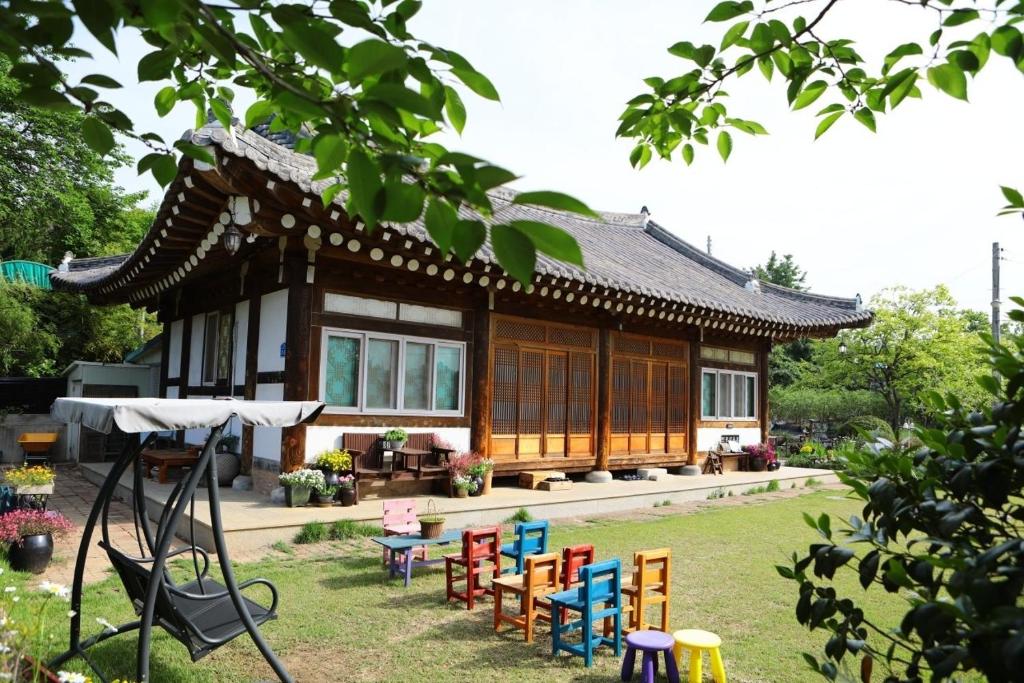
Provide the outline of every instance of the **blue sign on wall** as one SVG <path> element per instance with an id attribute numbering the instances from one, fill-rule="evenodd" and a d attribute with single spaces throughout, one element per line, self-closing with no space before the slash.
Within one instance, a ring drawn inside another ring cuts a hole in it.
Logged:
<path id="1" fill-rule="evenodd" d="M 280 352 L 279 350 L 280 356 L 282 358 L 286 356 L 286 343 L 282 343 L 280 346 Z"/>

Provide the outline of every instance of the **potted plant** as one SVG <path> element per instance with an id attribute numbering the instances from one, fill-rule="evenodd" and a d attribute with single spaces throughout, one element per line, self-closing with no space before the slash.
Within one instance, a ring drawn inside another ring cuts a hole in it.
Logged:
<path id="1" fill-rule="evenodd" d="M 285 489 L 285 499 L 287 507 L 300 507 L 308 504 L 311 492 L 325 486 L 324 475 L 320 470 L 300 469 L 292 472 L 281 474 L 278 481 Z"/>
<path id="2" fill-rule="evenodd" d="M 420 533 L 423 538 L 432 539 L 437 538 L 441 535 L 446 518 L 440 514 L 435 505 L 433 499 L 428 500 L 427 513 L 418 517 L 421 529 Z"/>
<path id="3" fill-rule="evenodd" d="M 404 447 L 404 446 L 408 440 L 408 434 L 405 430 L 398 428 L 392 428 L 387 431 L 383 437 L 385 450 L 398 450 Z"/>
<path id="4" fill-rule="evenodd" d="M 330 507 L 334 505 L 335 499 L 340 487 L 336 485 L 327 485 L 325 482 L 325 485 L 315 490 L 315 505 L 318 507 Z"/>
<path id="5" fill-rule="evenodd" d="M 750 471 L 761 472 L 766 470 L 768 463 L 776 460 L 776 456 L 774 446 L 769 442 L 767 443 L 756 444 L 745 447 L 745 449 L 749 455 L 748 462 Z"/>
<path id="6" fill-rule="evenodd" d="M 490 493 L 491 489 L 494 465 L 494 461 L 490 459 L 482 457 L 473 453 L 474 461 L 468 468 L 468 474 L 476 480 L 478 485 L 479 491 L 478 495 L 486 495 Z"/>
<path id="7" fill-rule="evenodd" d="M 0 542 L 8 544 L 8 559 L 13 570 L 26 571 L 38 574 L 45 570 L 52 556 L 54 538 L 65 535 L 72 530 L 73 526 L 70 520 L 58 512 L 33 509 L 19 509 L 0 515 Z"/>
<path id="8" fill-rule="evenodd" d="M 355 477 L 351 474 L 339 476 L 338 481 L 339 498 L 342 506 L 345 507 L 351 506 L 355 503 L 356 497 L 356 482 Z"/>
<path id="9" fill-rule="evenodd" d="M 235 434 L 226 434 L 221 436 L 216 449 L 217 453 L 237 453 L 240 440 L 239 436 Z"/>
<path id="10" fill-rule="evenodd" d="M 477 485 L 475 481 L 466 475 L 457 475 L 452 478 L 452 486 L 456 498 L 464 498 L 477 490 Z"/>
<path id="11" fill-rule="evenodd" d="M 338 486 L 341 472 L 352 470 L 352 458 L 350 453 L 344 449 L 331 449 L 320 453 L 317 457 L 315 463 L 315 467 L 324 473 L 326 483 L 330 486 Z"/>
<path id="12" fill-rule="evenodd" d="M 45 466 L 30 466 L 26 465 L 7 471 L 4 476 L 5 482 L 15 489 L 15 495 L 49 495 L 53 493 L 56 473 L 53 469 Z"/>

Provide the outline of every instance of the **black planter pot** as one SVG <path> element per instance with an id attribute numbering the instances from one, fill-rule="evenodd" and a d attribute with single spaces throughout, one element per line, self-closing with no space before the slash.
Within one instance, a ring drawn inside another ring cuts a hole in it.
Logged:
<path id="1" fill-rule="evenodd" d="M 326 486 L 338 486 L 340 482 L 339 475 L 333 471 L 324 469 L 326 470 L 322 470 L 324 475 Z"/>
<path id="2" fill-rule="evenodd" d="M 354 487 L 341 487 L 339 491 L 339 498 L 342 506 L 345 507 L 351 506 L 355 503 L 356 493 Z"/>
<path id="3" fill-rule="evenodd" d="M 750 459 L 750 467 L 751 471 L 760 472 L 765 471 L 767 463 L 767 459 L 762 456 L 752 456 Z"/>
<path id="4" fill-rule="evenodd" d="M 767 463 L 767 471 L 776 471 L 780 468 L 780 464 L 778 460 Z"/>
<path id="5" fill-rule="evenodd" d="M 475 497 L 482 495 L 483 491 L 483 484 L 484 486 L 483 478 L 479 477 L 474 477 L 473 480 L 476 484 L 476 490 L 469 493 L 470 496 Z"/>
<path id="6" fill-rule="evenodd" d="M 11 544 L 8 554 L 8 558 L 12 569 L 17 571 L 30 572 L 34 574 L 39 574 L 46 570 L 53 553 L 53 540 L 51 534 L 37 534 L 22 537 L 20 543 Z"/>

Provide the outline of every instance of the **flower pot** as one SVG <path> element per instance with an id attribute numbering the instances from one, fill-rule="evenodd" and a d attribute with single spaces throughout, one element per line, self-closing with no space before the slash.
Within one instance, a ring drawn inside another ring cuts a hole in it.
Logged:
<path id="1" fill-rule="evenodd" d="M 484 481 L 482 477 L 474 477 L 473 481 L 476 485 L 475 490 L 470 491 L 469 494 L 470 496 L 475 497 L 482 495 L 483 489 Z"/>
<path id="2" fill-rule="evenodd" d="M 430 539 L 438 538 L 441 535 L 445 521 L 444 519 L 437 521 L 426 521 L 422 518 L 419 519 L 421 530 L 420 534 L 423 538 Z"/>
<path id="3" fill-rule="evenodd" d="M 487 495 L 491 493 L 492 486 L 493 470 L 488 470 L 483 477 L 483 483 L 481 489 L 481 495 Z"/>
<path id="4" fill-rule="evenodd" d="M 325 469 L 321 471 L 323 471 L 325 482 L 327 486 L 338 486 L 340 483 L 340 479 L 339 474 L 330 470 Z"/>
<path id="5" fill-rule="evenodd" d="M 52 495 L 54 491 L 54 484 L 52 483 L 46 484 L 16 486 L 14 491 L 15 495 Z"/>
<path id="6" fill-rule="evenodd" d="M 454 497 L 459 498 L 465 498 L 469 495 L 467 489 L 461 488 L 454 488 Z"/>
<path id="7" fill-rule="evenodd" d="M 762 456 L 750 456 L 749 462 L 750 470 L 756 472 L 761 472 L 765 471 L 767 463 L 767 459 Z"/>
<path id="8" fill-rule="evenodd" d="M 311 491 L 310 487 L 303 487 L 285 486 L 285 502 L 288 507 L 299 507 L 306 506 L 309 502 Z"/>
<path id="9" fill-rule="evenodd" d="M 767 464 L 767 471 L 776 471 L 780 468 L 780 464 L 778 460 L 774 460 Z"/>
<path id="10" fill-rule="evenodd" d="M 318 507 L 330 507 L 334 505 L 334 494 L 327 494 L 315 493 L 315 505 Z"/>
<path id="11" fill-rule="evenodd" d="M 341 505 L 344 507 L 352 506 L 355 502 L 356 496 L 356 492 L 354 487 L 340 487 L 339 494 Z"/>
<path id="12" fill-rule="evenodd" d="M 383 450 L 401 450 L 405 445 L 407 441 L 401 440 L 383 440 Z"/>
<path id="13" fill-rule="evenodd" d="M 22 536 L 20 543 L 11 544 L 8 554 L 8 559 L 12 569 L 18 571 L 29 572 L 36 574 L 42 573 L 48 565 L 53 553 L 53 539 L 50 533 Z"/>

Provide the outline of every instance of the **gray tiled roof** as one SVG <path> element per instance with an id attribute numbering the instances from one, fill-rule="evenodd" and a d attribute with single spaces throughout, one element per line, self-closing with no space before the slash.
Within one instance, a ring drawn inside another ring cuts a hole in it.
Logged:
<path id="1" fill-rule="evenodd" d="M 861 326 L 870 323 L 872 313 L 862 310 L 857 299 L 817 295 L 762 283 L 758 292 L 746 287 L 750 274 L 711 257 L 640 213 L 601 213 L 597 220 L 564 212 L 512 203 L 515 194 L 507 189 L 491 192 L 495 221 L 532 220 L 554 224 L 574 235 L 584 253 L 586 271 L 538 254 L 537 275 L 578 282 L 756 320 L 788 324 L 803 328 Z M 219 146 L 225 152 L 251 161 L 257 168 L 280 181 L 294 182 L 304 192 L 318 194 L 331 181 L 311 181 L 317 165 L 310 156 L 298 153 L 263 136 L 256 131 L 237 128 L 233 137 L 217 124 L 211 124 L 191 134 L 194 144 Z M 73 260 L 70 273 L 53 273 L 55 284 L 65 283 L 72 288 L 90 288 L 118 269 L 118 263 L 109 258 Z M 430 240 L 421 221 L 389 227 L 413 239 L 425 242 Z M 475 258 L 485 264 L 497 264 L 493 253 L 486 244 Z M 345 199 L 340 193 L 333 202 L 342 208 Z"/>

